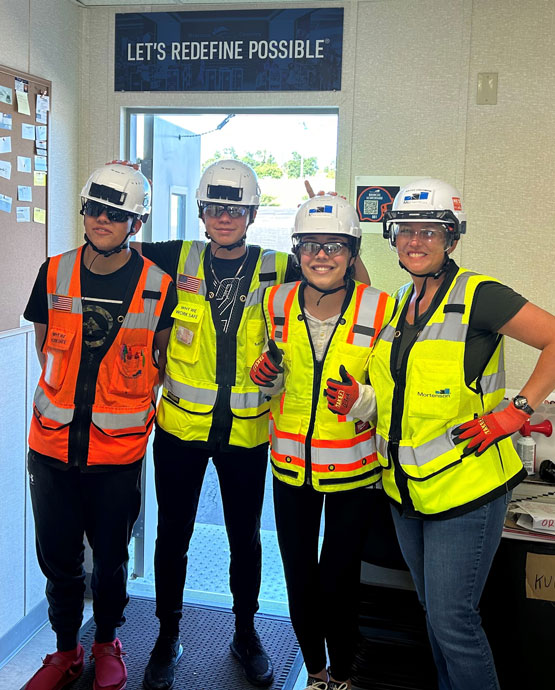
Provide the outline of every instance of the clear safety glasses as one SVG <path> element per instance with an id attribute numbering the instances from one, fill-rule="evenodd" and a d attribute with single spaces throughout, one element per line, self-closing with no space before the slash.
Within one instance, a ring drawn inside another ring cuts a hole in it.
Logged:
<path id="1" fill-rule="evenodd" d="M 409 225 L 399 225 L 393 224 L 393 235 L 396 239 L 400 239 L 410 241 L 417 236 L 422 242 L 430 243 L 443 242 L 445 239 L 445 229 L 443 225 L 437 224 L 434 226 L 418 229 L 414 229 Z"/>
<path id="2" fill-rule="evenodd" d="M 337 241 L 332 241 L 324 243 L 320 243 L 313 241 L 302 241 L 297 245 L 300 251 L 300 253 L 306 256 L 316 256 L 322 249 L 328 257 L 340 254 L 344 248 L 349 246 L 348 243 Z"/>
<path id="3" fill-rule="evenodd" d="M 245 216 L 249 210 L 248 206 L 225 204 L 205 204 L 203 207 L 203 211 L 206 216 L 213 218 L 220 218 L 225 211 L 231 218 L 236 219 Z"/>
<path id="4" fill-rule="evenodd" d="M 107 217 L 110 222 L 126 222 L 129 218 L 134 216 L 134 215 L 125 210 L 112 207 L 93 200 L 88 200 L 83 204 L 82 213 L 91 217 L 98 218 L 104 211 Z"/>

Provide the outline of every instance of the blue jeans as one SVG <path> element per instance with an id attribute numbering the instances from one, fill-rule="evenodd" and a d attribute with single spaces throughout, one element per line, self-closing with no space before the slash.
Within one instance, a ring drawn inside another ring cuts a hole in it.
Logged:
<path id="1" fill-rule="evenodd" d="M 500 541 L 506 510 L 511 494 L 508 493 L 470 512 L 450 519 L 430 521 L 404 517 L 392 506 L 392 514 L 401 550 L 413 577 L 419 600 L 425 611 L 429 638 L 438 674 L 439 690 L 499 690 L 499 684 L 490 647 L 482 626 L 478 607 L 484 586 Z"/>

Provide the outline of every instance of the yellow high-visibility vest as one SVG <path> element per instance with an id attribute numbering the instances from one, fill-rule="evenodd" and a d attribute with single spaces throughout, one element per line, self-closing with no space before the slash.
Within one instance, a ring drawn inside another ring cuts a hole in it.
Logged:
<path id="1" fill-rule="evenodd" d="M 380 478 L 381 470 L 377 460 L 373 424 L 330 412 L 323 394 L 328 378 L 340 379 L 339 370 L 341 363 L 357 381 L 365 382 L 370 350 L 379 332 L 393 312 L 394 302 L 387 294 L 356 282 L 350 301 L 338 321 L 327 348 L 323 362 L 319 363 L 314 360 L 308 329 L 299 301 L 299 283 L 289 283 L 269 289 L 264 296 L 264 311 L 269 335 L 283 352 L 284 388 L 281 394 L 271 397 L 271 458 L 273 474 L 281 481 L 296 486 L 308 483 L 320 492 L 336 492 L 373 484 Z"/>
<path id="2" fill-rule="evenodd" d="M 218 396 L 227 395 L 233 420 L 228 445 L 250 448 L 267 442 L 269 404 L 264 395 L 249 377 L 250 366 L 262 352 L 264 341 L 264 324 L 261 304 L 265 288 L 284 281 L 288 260 L 288 254 L 251 247 L 249 251 L 260 251 L 244 304 L 241 319 L 236 335 L 235 384 L 229 388 L 218 385 L 218 368 L 231 365 L 218 356 L 218 341 L 211 313 L 210 298 L 206 285 L 203 264 L 205 251 L 209 251 L 207 243 L 199 241 L 184 241 L 178 263 L 176 286 L 179 303 L 172 314 L 174 322 L 168 346 L 166 372 L 162 397 L 158 409 L 157 422 L 162 429 L 184 441 L 207 441 L 214 420 L 213 412 Z"/>
<path id="3" fill-rule="evenodd" d="M 437 516 L 450 510 L 454 513 L 475 501 L 479 505 L 489 494 L 493 499 L 521 480 L 522 465 L 510 438 L 502 439 L 478 457 L 474 454 L 462 459 L 461 454 L 467 444 L 454 445 L 450 432 L 460 424 L 494 409 L 504 397 L 505 382 L 503 338 L 500 334 L 497 345 L 480 377 L 467 386 L 464 371 L 464 358 L 470 313 L 476 289 L 483 282 L 498 282 L 492 278 L 459 269 L 443 299 L 420 332 L 415 342 L 404 355 L 401 369 L 394 380 L 392 373 L 397 368 L 395 343 L 400 334 L 398 327 L 411 294 L 412 282 L 398 292 L 399 304 L 393 319 L 383 330 L 371 354 L 369 370 L 370 380 L 376 391 L 378 410 L 376 441 L 379 460 L 383 467 L 383 486 L 393 500 L 420 514 Z M 398 462 L 393 461 L 398 453 Z"/>

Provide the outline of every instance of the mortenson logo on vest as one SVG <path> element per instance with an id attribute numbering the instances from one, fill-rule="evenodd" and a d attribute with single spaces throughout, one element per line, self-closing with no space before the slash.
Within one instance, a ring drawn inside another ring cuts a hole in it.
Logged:
<path id="1" fill-rule="evenodd" d="M 450 389 L 446 387 L 446 389 L 437 390 L 433 393 L 428 393 L 420 391 L 417 391 L 417 395 L 421 397 L 430 398 L 448 398 L 451 396 Z"/>

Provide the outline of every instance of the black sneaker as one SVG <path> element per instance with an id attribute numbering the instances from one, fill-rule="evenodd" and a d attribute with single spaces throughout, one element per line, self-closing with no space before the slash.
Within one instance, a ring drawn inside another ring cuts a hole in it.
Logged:
<path id="1" fill-rule="evenodd" d="M 144 675 L 143 684 L 147 690 L 169 690 L 173 687 L 175 678 L 175 668 L 183 652 L 183 648 L 181 644 L 178 636 L 164 636 L 160 635 L 157 640 L 153 649 Z"/>
<path id="2" fill-rule="evenodd" d="M 230 646 L 231 651 L 241 664 L 243 668 L 248 681 L 254 685 L 259 686 L 267 686 L 271 684 L 274 676 L 273 665 L 263 646 L 257 633 L 254 627 L 236 631 Z"/>

